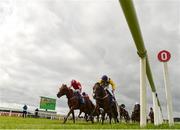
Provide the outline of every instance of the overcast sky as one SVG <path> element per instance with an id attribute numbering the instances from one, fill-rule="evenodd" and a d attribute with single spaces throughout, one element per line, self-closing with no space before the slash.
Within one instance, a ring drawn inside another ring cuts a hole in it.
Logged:
<path id="1" fill-rule="evenodd" d="M 27 1 L 23 0 L 0 0 L 0 106 L 5 105 L 10 107 L 13 104 L 27 104 L 30 106 L 39 107 L 40 96 L 52 97 L 57 99 L 57 112 L 62 113 L 67 111 L 67 100 L 65 97 L 58 99 L 56 95 L 61 84 L 64 83 L 69 85 L 71 80 L 75 79 L 80 81 L 83 87 L 83 91 L 87 92 L 92 100 L 92 86 L 100 79 L 102 75 L 106 74 L 116 83 L 117 87 L 115 94 L 119 104 L 124 103 L 130 113 L 133 108 L 133 105 L 139 101 L 139 60 L 134 43 L 118 0 L 31 0 Z M 180 116 L 180 85 L 180 71 L 179 67 L 180 63 L 180 0 L 147 0 L 141 1 L 136 0 L 134 3 L 144 40 L 147 50 L 154 80 L 161 103 L 163 107 L 163 113 L 165 117 L 167 116 L 166 109 L 166 103 L 163 78 L 162 64 L 157 59 L 157 53 L 161 50 L 165 49 L 170 51 L 172 56 L 169 64 L 168 62 L 173 101 L 174 116 Z M 152 106 L 152 100 L 151 89 L 147 83 L 148 104 L 148 108 Z"/>

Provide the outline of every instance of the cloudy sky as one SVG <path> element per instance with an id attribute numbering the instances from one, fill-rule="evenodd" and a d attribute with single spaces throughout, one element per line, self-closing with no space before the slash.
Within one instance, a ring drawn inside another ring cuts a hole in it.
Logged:
<path id="1" fill-rule="evenodd" d="M 118 0 L 31 0 L 27 1 L 21 0 L 0 0 L 0 106 L 12 106 L 12 104 L 27 104 L 35 108 L 39 106 L 40 96 L 46 96 L 55 98 L 61 83 L 70 84 L 71 79 L 77 79 L 82 83 L 83 91 L 87 92 L 92 99 L 92 87 L 96 81 L 100 79 L 102 75 L 107 74 L 116 83 L 117 87 L 115 94 L 119 104 L 123 103 L 126 104 L 128 111 L 131 111 L 135 102 L 139 102 L 139 58 L 127 24 Z M 166 107 L 166 103 L 164 87 L 162 65 L 157 59 L 157 54 L 160 50 L 165 49 L 170 51 L 172 56 L 170 62 L 168 63 L 169 69 L 173 100 L 174 116 L 180 116 L 180 86 L 180 71 L 179 67 L 180 61 L 180 1 L 176 0 L 148 0 L 140 1 L 136 0 L 134 2 L 144 40 L 148 53 L 154 80 L 163 109 L 164 116 L 167 116 Z M 56 110 L 60 113 L 67 112 L 67 98 L 57 99 L 57 106 Z M 152 104 L 152 98 L 149 84 L 147 84 L 148 104 L 148 109 Z"/>

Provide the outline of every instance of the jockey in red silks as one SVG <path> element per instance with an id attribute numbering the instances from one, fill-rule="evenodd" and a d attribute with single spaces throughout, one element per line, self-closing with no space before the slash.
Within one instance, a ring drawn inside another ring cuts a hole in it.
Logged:
<path id="1" fill-rule="evenodd" d="M 84 101 L 81 95 L 81 92 L 82 88 L 81 83 L 75 80 L 73 80 L 72 79 L 71 84 L 69 88 L 73 87 L 75 91 L 75 92 L 77 95 L 80 101 L 80 103 L 84 104 Z"/>
<path id="2" fill-rule="evenodd" d="M 81 83 L 75 80 L 73 80 L 72 79 L 70 88 L 73 87 L 75 91 L 81 93 L 82 88 Z"/>

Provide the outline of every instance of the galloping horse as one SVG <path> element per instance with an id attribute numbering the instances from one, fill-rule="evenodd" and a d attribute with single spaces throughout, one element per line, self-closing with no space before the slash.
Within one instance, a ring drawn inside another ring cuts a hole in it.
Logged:
<path id="1" fill-rule="evenodd" d="M 124 118 L 125 121 L 128 122 L 130 121 L 130 117 L 128 111 L 125 110 L 125 106 L 126 105 L 122 104 L 119 106 L 120 120 L 122 120 Z"/>
<path id="2" fill-rule="evenodd" d="M 82 111 L 83 113 L 84 111 L 85 115 L 93 113 L 92 112 L 92 111 L 94 108 L 92 103 L 91 100 L 90 100 L 86 98 L 85 99 L 85 104 L 80 104 L 80 103 L 77 96 L 74 94 L 73 90 L 68 87 L 66 86 L 68 85 L 63 84 L 62 85 L 59 89 L 59 91 L 57 95 L 58 99 L 59 98 L 62 96 L 66 95 L 66 96 L 68 100 L 68 105 L 70 109 L 65 119 L 64 120 L 64 124 L 67 120 L 67 119 L 72 112 L 73 121 L 75 124 L 75 119 L 74 110 L 75 110 L 79 109 L 81 114 Z"/>
<path id="3" fill-rule="evenodd" d="M 107 114 L 108 115 L 110 120 L 110 124 L 111 124 L 111 120 L 113 116 L 115 123 L 118 122 L 118 115 L 117 108 L 115 102 L 112 102 L 111 104 L 110 99 L 109 95 L 110 96 L 104 88 L 98 83 L 96 83 L 93 88 L 93 92 L 95 95 L 95 97 L 94 97 L 96 101 L 96 107 L 94 111 L 95 111 L 100 108 L 103 108 L 104 112 L 102 114 L 102 125 L 104 122 L 106 112 Z"/>
<path id="4" fill-rule="evenodd" d="M 90 101 L 91 103 L 91 111 L 90 109 L 91 113 L 88 112 L 87 114 L 86 112 L 84 117 L 86 121 L 89 121 L 89 117 L 95 108 L 95 106 L 89 98 L 90 97 L 84 97 L 85 101 Z M 98 123 L 99 121 L 99 117 L 101 113 L 102 113 L 100 109 L 97 109 L 93 114 L 94 118 L 96 115 L 97 118 Z M 81 118 L 83 117 L 80 117 L 80 116 L 83 111 L 80 111 L 78 117 Z"/>
<path id="5" fill-rule="evenodd" d="M 136 104 L 134 107 L 134 109 L 131 116 L 131 120 L 134 122 L 140 122 L 140 104 Z"/>

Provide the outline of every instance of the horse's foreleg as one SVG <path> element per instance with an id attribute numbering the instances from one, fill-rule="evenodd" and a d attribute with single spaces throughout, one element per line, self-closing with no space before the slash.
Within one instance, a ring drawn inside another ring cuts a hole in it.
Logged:
<path id="1" fill-rule="evenodd" d="M 119 122 L 118 117 L 118 113 L 114 113 L 114 119 L 115 123 Z"/>
<path id="2" fill-rule="evenodd" d="M 121 114 L 120 117 L 120 122 L 122 122 L 122 118 L 123 119 Z"/>
<path id="3" fill-rule="evenodd" d="M 99 115 L 97 115 L 97 122 L 99 122 Z"/>
<path id="4" fill-rule="evenodd" d="M 80 116 L 82 112 L 81 109 L 78 116 L 78 118 L 82 118 Z"/>
<path id="5" fill-rule="evenodd" d="M 69 112 L 64 120 L 63 124 L 64 123 L 66 123 L 67 119 L 74 109 L 75 108 L 71 108 Z"/>
<path id="6" fill-rule="evenodd" d="M 98 107 L 96 106 L 93 111 L 92 111 L 90 115 L 90 119 L 92 122 L 93 124 L 94 122 L 93 115 L 96 111 Z"/>
<path id="7" fill-rule="evenodd" d="M 118 114 L 116 105 L 115 103 L 113 109 L 111 109 L 111 114 L 113 118 L 115 123 L 119 122 L 118 118 Z"/>
<path id="8" fill-rule="evenodd" d="M 88 116 L 85 112 L 85 119 L 87 123 L 88 121 Z"/>
<path id="9" fill-rule="evenodd" d="M 111 114 L 114 120 L 115 124 L 117 123 L 117 117 L 112 111 L 112 114 Z"/>
<path id="10" fill-rule="evenodd" d="M 120 122 L 118 118 L 118 115 L 117 117 L 117 123 L 119 123 Z"/>
<path id="11" fill-rule="evenodd" d="M 111 125 L 112 114 L 109 114 L 109 122 Z"/>
<path id="12" fill-rule="evenodd" d="M 102 126 L 104 124 L 105 116 L 105 112 L 102 112 L 101 116 L 102 114 Z"/>
<path id="13" fill-rule="evenodd" d="M 75 119 L 74 110 L 72 110 L 72 111 L 73 123 L 75 123 Z"/>

